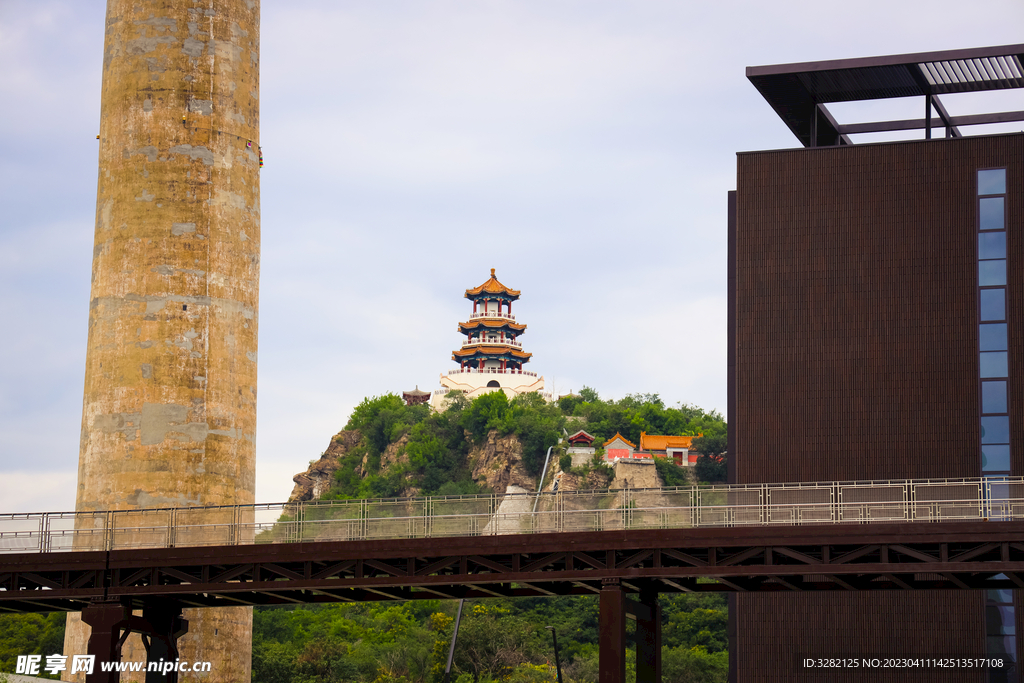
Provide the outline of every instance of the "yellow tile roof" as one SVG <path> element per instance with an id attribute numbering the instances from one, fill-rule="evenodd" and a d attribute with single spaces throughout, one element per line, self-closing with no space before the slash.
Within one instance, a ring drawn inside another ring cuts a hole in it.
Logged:
<path id="1" fill-rule="evenodd" d="M 604 447 L 606 447 L 617 439 L 618 439 L 629 445 L 630 447 L 635 449 L 637 447 L 633 443 L 622 437 L 620 433 L 617 432 L 613 437 L 603 444 Z"/>
<path id="2" fill-rule="evenodd" d="M 498 281 L 495 276 L 495 269 L 491 268 L 491 277 L 481 285 L 475 288 L 466 290 L 466 297 L 476 296 L 482 293 L 503 293 L 513 297 L 519 297 L 521 293 L 519 290 L 512 290 Z"/>
<path id="3" fill-rule="evenodd" d="M 521 332 L 525 330 L 527 326 L 524 324 L 520 324 L 501 319 L 478 319 L 459 323 L 459 331 L 474 329 L 480 326 L 491 328 L 501 328 L 506 327 Z"/>
<path id="4" fill-rule="evenodd" d="M 640 450 L 662 451 L 671 448 L 690 448 L 693 440 L 695 436 L 649 435 L 641 431 L 640 446 Z"/>

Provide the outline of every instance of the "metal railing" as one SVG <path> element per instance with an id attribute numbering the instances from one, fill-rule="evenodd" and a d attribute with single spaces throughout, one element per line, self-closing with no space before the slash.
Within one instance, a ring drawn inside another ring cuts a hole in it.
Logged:
<path id="1" fill-rule="evenodd" d="M 462 345 L 463 348 L 468 346 L 481 345 L 506 345 L 518 348 L 522 348 L 522 342 L 511 338 L 501 338 L 496 337 L 492 338 L 468 338 Z"/>
<path id="2" fill-rule="evenodd" d="M 492 311 L 490 312 L 480 312 L 472 313 L 469 319 L 488 318 L 497 318 L 515 321 L 516 319 L 515 315 L 505 312 L 499 313 Z"/>
<path id="3" fill-rule="evenodd" d="M 229 545 L 513 534 L 558 533 L 651 528 L 683 528 L 987 520 L 1024 520 L 1024 477 L 1000 479 L 969 479 L 806 483 L 580 491 L 384 499 L 324 501 L 233 506 L 78 512 L 0 514 L 0 553 L 50 552 Z"/>
<path id="4" fill-rule="evenodd" d="M 482 370 L 478 368 L 456 368 L 442 373 L 442 376 L 448 375 L 481 373 L 482 374 L 500 374 L 521 375 L 537 377 L 537 373 L 532 371 L 508 369 L 494 368 L 486 368 Z"/>

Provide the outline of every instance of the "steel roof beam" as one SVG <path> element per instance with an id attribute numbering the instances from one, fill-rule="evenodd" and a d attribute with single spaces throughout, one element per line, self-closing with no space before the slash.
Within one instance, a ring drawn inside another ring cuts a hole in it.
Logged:
<path id="1" fill-rule="evenodd" d="M 919 129 L 926 129 L 926 120 L 922 118 L 868 123 L 844 124 L 839 126 L 840 133 L 845 135 Z M 1024 111 L 1013 111 L 974 115 L 948 117 L 952 127 L 1024 121 Z M 941 117 L 932 119 L 932 127 L 944 127 L 947 123 Z"/>

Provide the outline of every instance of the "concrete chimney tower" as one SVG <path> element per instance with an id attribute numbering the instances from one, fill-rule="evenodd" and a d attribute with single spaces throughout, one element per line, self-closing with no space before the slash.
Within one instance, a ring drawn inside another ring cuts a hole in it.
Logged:
<path id="1" fill-rule="evenodd" d="M 259 0 L 108 0 L 104 49 L 96 222 L 77 498 L 77 511 L 254 503 L 258 292 L 260 247 L 259 144 Z M 212 672 L 202 677 L 209 683 L 249 681 L 251 661 L 251 609 L 239 607 L 186 611 L 190 631 L 179 640 L 182 660 L 212 661 Z M 89 628 L 73 615 L 69 616 L 65 654 L 85 654 Z M 145 661 L 145 653 L 136 634 L 125 645 L 122 661 Z"/>

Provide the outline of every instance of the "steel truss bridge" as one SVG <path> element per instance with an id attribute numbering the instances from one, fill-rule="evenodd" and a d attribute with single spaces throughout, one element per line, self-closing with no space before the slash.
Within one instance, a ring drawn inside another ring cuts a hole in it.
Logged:
<path id="1" fill-rule="evenodd" d="M 660 633 L 657 596 L 661 592 L 969 589 L 1024 588 L 1024 477 L 1001 480 L 901 481 L 576 492 L 519 496 L 483 496 L 82 513 L 44 513 L 0 517 L 0 612 L 81 611 L 94 632 L 88 649 L 102 660 L 117 660 L 124 635 L 135 630 L 159 645 L 149 657 L 176 655 L 176 638 L 186 631 L 181 608 L 363 601 L 570 595 L 600 596 L 601 683 L 624 680 L 625 619 L 636 618 L 638 682 L 660 680 Z M 95 672 L 87 683 L 118 681 L 116 672 Z"/>

